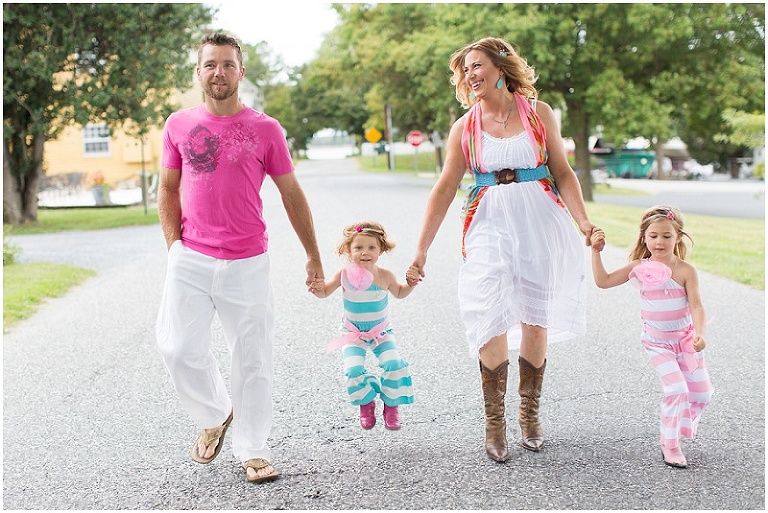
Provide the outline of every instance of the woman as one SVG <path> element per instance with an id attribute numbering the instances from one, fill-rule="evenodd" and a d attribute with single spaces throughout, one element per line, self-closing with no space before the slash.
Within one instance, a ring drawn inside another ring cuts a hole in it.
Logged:
<path id="1" fill-rule="evenodd" d="M 510 346 L 520 348 L 519 416 L 523 448 L 537 452 L 544 444 L 538 413 L 548 342 L 579 336 L 585 333 L 585 270 L 583 250 L 574 222 L 585 236 L 587 246 L 594 226 L 588 219 L 577 176 L 568 163 L 554 113 L 548 104 L 537 101 L 534 70 L 505 40 L 486 37 L 455 52 L 450 61 L 457 100 L 469 111 L 454 123 L 449 135 L 444 169 L 429 197 L 413 266 L 423 278 L 428 251 L 468 167 L 476 179 L 464 207 L 463 263 L 459 275 L 459 301 L 471 355 L 479 358 L 485 409 L 487 455 L 501 463 L 508 458 L 504 398 L 506 393 Z"/>

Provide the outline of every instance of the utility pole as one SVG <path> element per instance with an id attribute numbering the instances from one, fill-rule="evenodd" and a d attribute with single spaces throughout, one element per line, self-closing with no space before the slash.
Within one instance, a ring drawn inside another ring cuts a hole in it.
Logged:
<path id="1" fill-rule="evenodd" d="M 145 158 L 144 150 L 145 148 L 145 137 L 143 133 L 141 136 L 141 179 L 142 199 L 145 217 L 147 215 L 148 211 L 147 185 L 146 181 Z"/>
<path id="2" fill-rule="evenodd" d="M 387 141 L 389 147 L 388 156 L 389 170 L 392 171 L 395 169 L 394 154 L 394 148 L 392 131 L 391 114 L 391 108 L 390 104 L 385 104 L 385 121 L 386 125 L 385 130 Z"/>

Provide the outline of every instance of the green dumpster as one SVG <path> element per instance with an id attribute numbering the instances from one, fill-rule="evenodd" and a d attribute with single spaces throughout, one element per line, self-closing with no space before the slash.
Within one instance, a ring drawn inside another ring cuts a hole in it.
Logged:
<path id="1" fill-rule="evenodd" d="M 603 157 L 604 162 L 608 173 L 610 177 L 631 178 L 646 178 L 655 160 L 655 154 L 651 152 L 624 152 Z"/>

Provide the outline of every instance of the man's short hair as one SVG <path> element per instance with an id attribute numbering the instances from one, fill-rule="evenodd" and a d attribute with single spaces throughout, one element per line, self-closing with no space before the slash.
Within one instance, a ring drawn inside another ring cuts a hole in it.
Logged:
<path id="1" fill-rule="evenodd" d="M 224 46 L 230 46 L 235 48 L 238 60 L 241 67 L 243 66 L 243 56 L 241 48 L 236 38 L 227 34 L 221 33 L 212 33 L 203 37 L 199 46 L 198 53 L 198 64 L 202 56 L 202 51 L 205 45 Z"/>

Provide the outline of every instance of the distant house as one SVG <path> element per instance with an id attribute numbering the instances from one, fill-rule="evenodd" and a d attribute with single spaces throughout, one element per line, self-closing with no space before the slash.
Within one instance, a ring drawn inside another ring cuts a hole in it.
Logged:
<path id="1" fill-rule="evenodd" d="M 90 124 L 85 126 L 74 126 L 66 128 L 58 139 L 46 142 L 44 150 L 44 167 L 47 183 L 54 182 L 64 183 L 68 186 L 86 185 L 94 176 L 102 176 L 105 183 L 114 186 L 118 184 L 135 185 L 139 184 L 142 170 L 150 174 L 159 172 L 162 149 L 162 124 L 152 129 L 143 145 L 140 140 L 130 137 L 119 131 L 112 132 L 103 124 Z M 241 102 L 258 110 L 263 110 L 263 100 L 258 87 L 245 77 L 239 85 L 239 97 Z M 178 93 L 176 101 L 183 108 L 191 108 L 203 102 L 203 92 L 199 81 L 195 76 L 192 89 Z"/>

